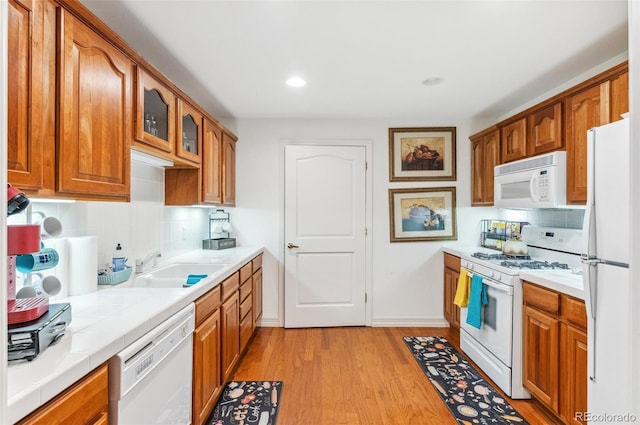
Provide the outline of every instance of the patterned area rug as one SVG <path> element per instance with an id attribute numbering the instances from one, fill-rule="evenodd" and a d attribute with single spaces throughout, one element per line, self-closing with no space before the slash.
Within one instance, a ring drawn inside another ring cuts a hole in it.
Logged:
<path id="1" fill-rule="evenodd" d="M 405 342 L 438 393 L 458 422 L 462 424 L 528 424 L 512 406 L 506 402 L 496 390 L 484 380 L 480 374 L 470 365 L 463 355 L 456 350 L 444 337 L 404 337 Z"/>
<path id="2" fill-rule="evenodd" d="M 227 384 L 206 424 L 211 425 L 275 425 L 277 417 L 283 382 L 279 381 L 232 381 Z"/>

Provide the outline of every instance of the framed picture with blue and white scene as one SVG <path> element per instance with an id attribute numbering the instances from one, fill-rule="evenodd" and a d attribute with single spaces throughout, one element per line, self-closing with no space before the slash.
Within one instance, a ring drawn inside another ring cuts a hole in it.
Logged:
<path id="1" fill-rule="evenodd" d="M 436 187 L 434 188 L 419 188 L 389 189 L 390 227 L 390 242 L 397 242 L 435 241 L 440 240 L 457 240 L 456 212 L 455 207 L 456 194 L 455 187 Z"/>

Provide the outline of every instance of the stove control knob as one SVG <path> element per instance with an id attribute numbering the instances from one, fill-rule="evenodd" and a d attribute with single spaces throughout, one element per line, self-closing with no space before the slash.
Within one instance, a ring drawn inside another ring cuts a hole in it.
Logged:
<path id="1" fill-rule="evenodd" d="M 495 275 L 493 277 L 494 279 L 499 280 L 501 279 L 501 274 L 499 273 L 495 273 Z"/>
<path id="2" fill-rule="evenodd" d="M 490 275 L 490 276 L 492 279 L 495 278 L 496 273 L 492 271 Z"/>
<path id="3" fill-rule="evenodd" d="M 473 270 L 474 268 L 474 264 L 469 264 L 468 267 L 468 269 Z"/>

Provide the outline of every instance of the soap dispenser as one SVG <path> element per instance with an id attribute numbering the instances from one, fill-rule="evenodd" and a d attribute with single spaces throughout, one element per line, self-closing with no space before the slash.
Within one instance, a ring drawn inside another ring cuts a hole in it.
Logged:
<path id="1" fill-rule="evenodd" d="M 113 272 L 116 272 L 124 270 L 126 268 L 126 264 L 127 258 L 124 256 L 122 248 L 120 243 L 117 243 L 114 254 L 112 259 L 113 267 Z"/>

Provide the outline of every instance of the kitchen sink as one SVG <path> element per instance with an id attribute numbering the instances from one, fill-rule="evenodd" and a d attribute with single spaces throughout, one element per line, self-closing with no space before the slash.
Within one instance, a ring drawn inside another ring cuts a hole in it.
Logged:
<path id="1" fill-rule="evenodd" d="M 199 275 L 202 281 L 207 280 L 216 275 L 222 270 L 226 268 L 227 264 L 212 264 L 190 263 L 176 263 L 136 276 L 129 287 L 140 288 L 180 288 L 187 283 L 187 278 L 191 275 Z"/>
<path id="2" fill-rule="evenodd" d="M 227 266 L 224 264 L 212 264 L 190 263 L 175 263 L 144 274 L 141 276 L 150 276 L 153 278 L 182 278 L 186 279 L 188 275 L 206 275 L 210 276 L 215 274 Z"/>

